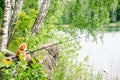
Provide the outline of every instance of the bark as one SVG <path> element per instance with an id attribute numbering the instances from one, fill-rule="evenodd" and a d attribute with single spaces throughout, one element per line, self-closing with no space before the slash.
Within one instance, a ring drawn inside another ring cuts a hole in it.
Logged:
<path id="1" fill-rule="evenodd" d="M 15 24 L 18 19 L 18 16 L 22 8 L 23 2 L 23 0 L 5 0 L 4 3 L 5 7 L 4 5 L 4 10 L 3 23 L 3 27 L 1 31 L 2 36 L 1 43 L 1 51 L 5 51 L 6 48 L 10 39 L 12 38 L 14 32 Z"/>
<path id="2" fill-rule="evenodd" d="M 38 3 L 38 9 L 42 8 L 41 7 L 41 3 L 42 5 L 43 0 L 39 0 Z"/>
<path id="3" fill-rule="evenodd" d="M 41 8 L 40 9 L 37 17 L 35 21 L 31 30 L 31 35 L 33 36 L 39 33 L 39 31 L 44 20 L 48 11 L 50 3 L 50 0 L 43 0 L 42 5 L 41 3 Z"/>
<path id="4" fill-rule="evenodd" d="M 56 67 L 56 64 L 59 59 L 59 49 L 55 44 L 54 46 L 48 47 L 45 49 L 45 55 L 43 59 L 43 68 L 46 70 L 47 74 L 47 80 L 53 80 L 52 77 L 52 76 L 54 72 L 54 68 Z"/>
<path id="5" fill-rule="evenodd" d="M 6 52 L 5 56 L 7 57 L 11 56 L 15 56 L 15 53 L 12 52 L 6 49 L 3 51 Z"/>
<path id="6" fill-rule="evenodd" d="M 1 51 L 7 50 L 6 49 L 8 41 L 8 29 L 10 21 L 11 11 L 11 7 L 10 0 L 4 0 L 4 10 L 3 23 L 2 33 L 1 46 Z"/>
<path id="7" fill-rule="evenodd" d="M 12 5 L 11 14 L 11 18 L 9 26 L 9 41 L 11 39 L 14 33 L 15 25 L 17 20 L 18 20 L 20 12 L 22 8 L 23 4 L 23 0 L 11 0 L 11 7 Z"/>

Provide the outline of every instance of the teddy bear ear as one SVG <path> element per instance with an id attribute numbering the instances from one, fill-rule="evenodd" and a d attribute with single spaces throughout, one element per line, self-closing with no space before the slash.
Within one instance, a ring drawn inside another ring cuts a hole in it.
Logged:
<path id="1" fill-rule="evenodd" d="M 26 49 L 27 45 L 26 43 L 25 43 L 21 43 L 19 47 L 25 47 Z"/>

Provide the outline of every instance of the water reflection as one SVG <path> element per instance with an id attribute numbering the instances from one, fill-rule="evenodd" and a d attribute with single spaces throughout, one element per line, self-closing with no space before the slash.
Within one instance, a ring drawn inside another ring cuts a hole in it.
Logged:
<path id="1" fill-rule="evenodd" d="M 114 79 L 117 75 L 119 79 L 117 80 L 120 80 L 120 32 L 115 32 L 117 33 L 105 33 L 103 39 L 103 44 L 100 39 L 99 41 L 98 39 L 98 43 L 94 42 L 91 41 L 93 40 L 90 40 L 86 42 L 85 41 L 84 37 L 83 39 L 82 37 L 81 44 L 83 48 L 80 50 L 79 55 L 80 58 L 78 59 L 82 59 L 87 55 L 89 55 L 89 61 L 90 65 L 92 65 L 94 69 L 100 71 L 98 70 L 103 70 L 103 72 L 108 73 L 109 78 L 110 80 L 114 80 Z"/>

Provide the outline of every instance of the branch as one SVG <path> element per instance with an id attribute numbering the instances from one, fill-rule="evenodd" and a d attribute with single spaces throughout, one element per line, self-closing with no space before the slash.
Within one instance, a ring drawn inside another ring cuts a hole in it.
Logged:
<path id="1" fill-rule="evenodd" d="M 26 52 L 29 54 L 30 52 L 30 54 L 40 50 L 47 49 L 45 48 L 51 47 L 56 45 L 63 44 L 70 41 L 76 40 L 81 38 L 82 37 L 78 36 L 72 39 L 68 40 L 67 40 L 63 42 L 61 42 L 50 44 L 42 46 L 38 49 Z"/>
<path id="2" fill-rule="evenodd" d="M 4 52 L 6 52 L 5 56 L 7 57 L 10 56 L 15 56 L 15 53 L 12 52 L 6 49 Z"/>
<path id="3" fill-rule="evenodd" d="M 6 57 L 11 56 L 15 56 L 15 53 L 12 52 L 6 49 L 5 49 L 1 51 L 0 52 L 5 52 L 6 54 L 5 55 Z"/>
<path id="4" fill-rule="evenodd" d="M 47 45 L 42 46 L 38 49 L 26 52 L 29 54 L 33 53 L 37 51 L 45 49 L 49 47 L 53 47 L 52 46 L 60 44 L 61 43 L 57 43 L 53 44 Z"/>

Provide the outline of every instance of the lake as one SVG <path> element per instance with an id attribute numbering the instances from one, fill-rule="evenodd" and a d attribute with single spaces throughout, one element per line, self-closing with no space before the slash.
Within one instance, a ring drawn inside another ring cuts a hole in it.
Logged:
<path id="1" fill-rule="evenodd" d="M 85 38 L 82 38 L 81 40 L 81 44 L 82 48 L 79 52 L 79 60 L 81 60 L 86 56 L 88 55 L 89 57 L 89 63 L 92 67 L 93 65 L 93 67 L 95 71 L 99 71 L 99 70 L 103 71 L 104 74 L 108 76 L 108 80 L 117 80 L 115 79 L 116 77 L 117 79 L 118 80 L 120 80 L 120 32 L 107 32 L 104 34 L 103 41 L 102 43 L 100 39 L 99 38 L 97 43 L 92 41 L 91 39 L 87 41 L 85 41 Z"/>

